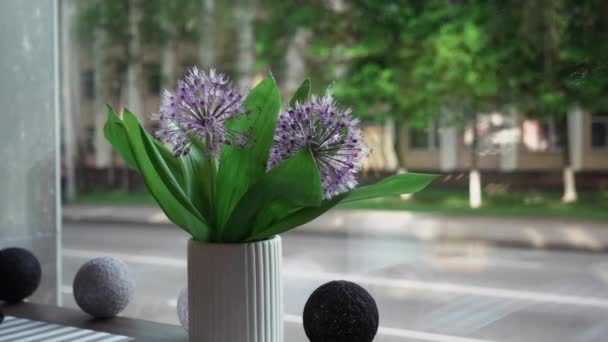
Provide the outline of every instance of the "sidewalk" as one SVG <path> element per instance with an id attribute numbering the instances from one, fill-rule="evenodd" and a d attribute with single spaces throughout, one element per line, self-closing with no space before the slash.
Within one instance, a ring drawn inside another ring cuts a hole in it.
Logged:
<path id="1" fill-rule="evenodd" d="M 453 216 L 395 211 L 339 210 L 333 210 L 296 230 L 302 233 L 317 233 L 348 235 L 361 235 L 388 238 L 406 238 L 427 241 L 472 241 L 526 247 L 570 249 L 593 251 L 608 251 L 608 226 L 602 222 L 543 219 L 530 219 Z M 137 206 L 116 206 L 68 205 L 63 208 L 63 219 L 68 222 L 96 222 L 150 224 L 171 224 L 161 210 L 155 207 Z"/>

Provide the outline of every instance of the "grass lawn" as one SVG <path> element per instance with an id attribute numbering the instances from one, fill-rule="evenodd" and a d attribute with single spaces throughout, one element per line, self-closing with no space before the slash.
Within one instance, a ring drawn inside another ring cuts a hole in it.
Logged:
<path id="1" fill-rule="evenodd" d="M 564 218 L 598 220 L 608 220 L 608 192 L 587 192 L 579 193 L 579 202 L 572 204 L 565 204 L 561 202 L 561 192 L 520 192 L 483 193 L 483 206 L 478 209 L 471 209 L 468 205 L 468 193 L 464 191 L 454 191 L 430 189 L 416 194 L 408 200 L 403 200 L 399 198 L 385 198 L 349 203 L 340 206 L 346 209 L 370 209 L 403 210 L 419 212 L 433 212 L 459 215 L 482 216 L 529 217 Z"/>
<path id="2" fill-rule="evenodd" d="M 122 191 L 97 191 L 80 195 L 75 202 L 77 204 L 96 204 L 105 205 L 109 204 L 124 205 L 157 205 L 154 199 L 148 192 L 135 192 L 129 193 Z"/>
<path id="3" fill-rule="evenodd" d="M 430 189 L 416 194 L 408 200 L 402 200 L 398 197 L 377 199 L 344 204 L 338 207 L 345 209 L 370 209 L 397 210 L 477 216 L 535 217 L 584 219 L 593 220 L 608 220 L 608 192 L 587 192 L 579 193 L 579 201 L 574 204 L 565 204 L 560 201 L 561 193 L 555 192 L 510 192 L 484 193 L 484 203 L 481 208 L 473 210 L 468 207 L 468 193 L 464 191 L 454 191 Z M 83 195 L 78 198 L 76 204 L 114 204 L 137 205 L 156 205 L 153 199 L 148 193 L 133 193 L 100 191 Z"/>

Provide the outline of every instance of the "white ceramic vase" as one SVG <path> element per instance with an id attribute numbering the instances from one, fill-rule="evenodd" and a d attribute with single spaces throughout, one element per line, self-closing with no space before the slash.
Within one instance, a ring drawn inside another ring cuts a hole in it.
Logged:
<path id="1" fill-rule="evenodd" d="M 283 294 L 281 273 L 282 257 L 281 237 L 277 236 L 269 240 L 238 244 L 219 244 L 203 243 L 190 240 L 188 247 L 188 287 L 189 317 L 189 342 L 283 342 L 284 329 L 283 324 Z"/>

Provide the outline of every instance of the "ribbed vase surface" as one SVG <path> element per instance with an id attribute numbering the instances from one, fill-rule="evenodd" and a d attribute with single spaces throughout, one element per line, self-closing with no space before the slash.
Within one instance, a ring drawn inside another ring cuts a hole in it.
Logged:
<path id="1" fill-rule="evenodd" d="M 281 238 L 277 236 L 269 240 L 239 244 L 219 244 L 203 243 L 190 240 L 188 247 L 188 289 L 190 342 L 283 342 L 283 295 L 281 274 L 282 254 Z"/>

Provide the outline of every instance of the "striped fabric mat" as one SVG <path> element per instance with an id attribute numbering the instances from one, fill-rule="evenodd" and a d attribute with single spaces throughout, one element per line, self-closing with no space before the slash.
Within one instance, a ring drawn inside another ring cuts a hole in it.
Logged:
<path id="1" fill-rule="evenodd" d="M 134 341 L 134 339 L 126 336 L 122 336 L 65 326 L 7 316 L 2 324 L 0 324 L 0 342 L 74 342 L 115 342 Z"/>

